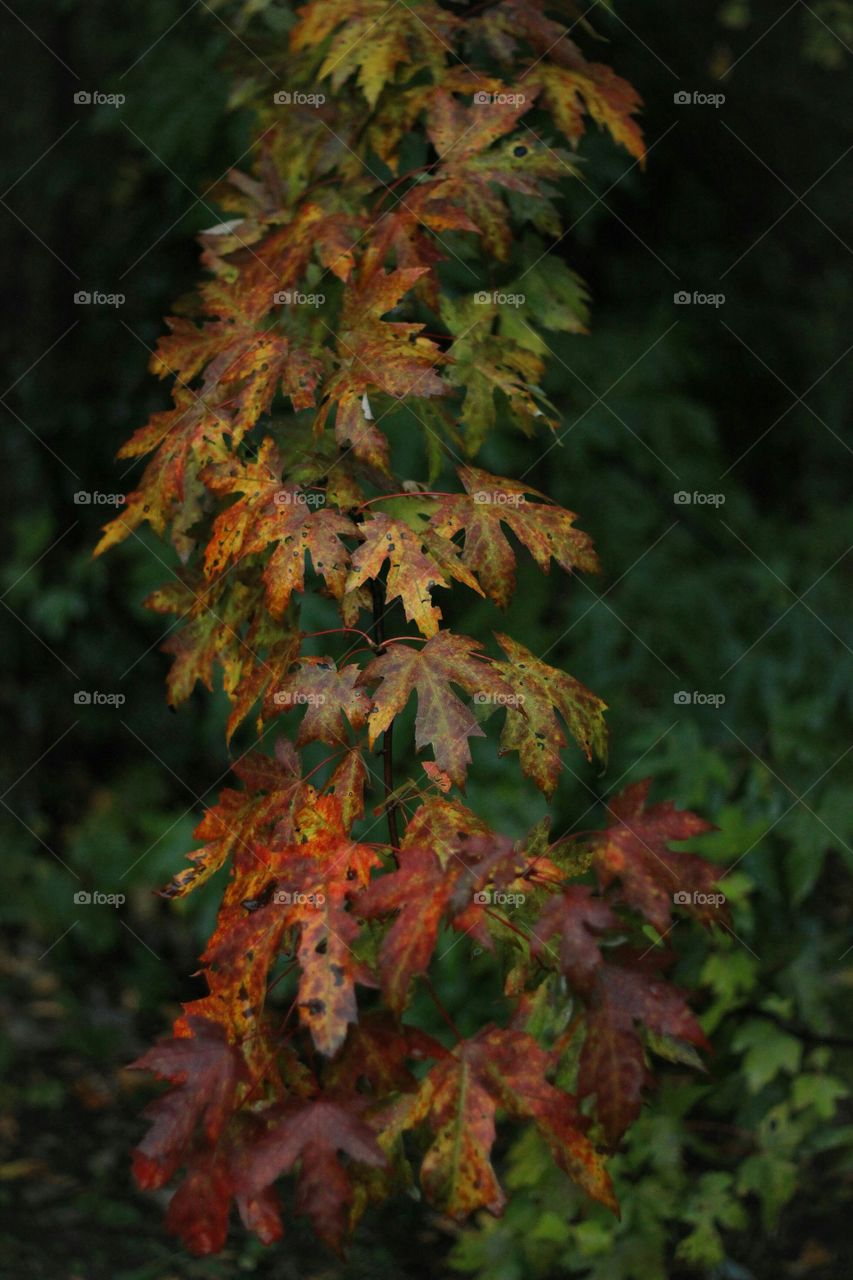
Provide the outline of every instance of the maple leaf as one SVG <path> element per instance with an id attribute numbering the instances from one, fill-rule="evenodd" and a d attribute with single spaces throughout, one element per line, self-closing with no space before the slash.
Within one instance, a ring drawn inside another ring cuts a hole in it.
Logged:
<path id="1" fill-rule="evenodd" d="M 232 703 L 232 710 L 226 726 L 226 741 L 230 742 L 235 730 L 270 687 L 275 687 L 284 679 L 298 657 L 301 639 L 300 633 L 288 633 L 263 610 L 257 610 L 245 638 L 239 679 L 234 688 L 226 690 Z M 262 731 L 265 712 L 265 703 L 257 720 L 258 733 Z"/>
<path id="2" fill-rule="evenodd" d="M 535 1121 L 561 1166 L 589 1195 L 612 1208 L 616 1207 L 611 1182 L 601 1159 L 585 1135 L 574 1097 L 547 1083 L 544 1076 L 553 1063 L 529 1034 L 488 1026 L 471 1039 L 462 1042 L 430 1070 L 414 1100 L 405 1105 L 403 1128 L 426 1121 L 436 1135 L 421 1164 L 421 1181 L 428 1199 L 458 1221 L 482 1207 L 497 1215 L 506 1201 L 489 1157 L 496 1137 L 495 1115 L 499 1106 L 515 1118 Z"/>
<path id="3" fill-rule="evenodd" d="M 324 579 L 329 592 L 340 600 L 344 595 L 349 554 L 341 538 L 357 534 L 353 520 L 320 504 L 322 495 L 305 494 L 296 486 L 281 483 L 281 464 L 274 442 L 268 438 L 262 444 L 257 461 L 243 465 L 235 459 L 204 471 L 204 483 L 219 495 L 244 494 L 215 520 L 205 557 L 205 572 L 209 578 L 222 572 L 229 564 L 265 550 L 270 543 L 276 544 L 263 572 L 270 612 L 275 619 L 282 616 L 293 592 L 304 590 L 306 552 L 310 552 L 314 568 Z"/>
<path id="4" fill-rule="evenodd" d="M 608 929 L 616 928 L 619 922 L 607 902 L 594 896 L 587 885 L 571 885 L 550 900 L 531 931 L 534 939 L 531 945 L 531 955 L 537 956 L 546 951 L 553 954 L 553 949 L 549 944 L 555 934 L 559 934 L 559 965 L 576 989 L 582 992 L 588 991 L 597 970 L 604 962 L 596 936 Z"/>
<path id="5" fill-rule="evenodd" d="M 341 1094 L 354 1094 L 366 1087 L 377 1097 L 384 1097 L 393 1092 L 416 1090 L 418 1081 L 406 1063 L 440 1057 L 446 1052 L 441 1044 L 417 1028 L 400 1024 L 389 1011 L 377 1009 L 364 1014 L 350 1029 L 343 1052 L 330 1064 L 326 1078 L 330 1088 Z"/>
<path id="6" fill-rule="evenodd" d="M 374 389 L 400 401 L 409 396 L 427 397 L 445 394 L 446 388 L 435 367 L 445 359 L 433 341 L 421 336 L 424 324 L 382 320 L 427 272 L 426 266 L 385 271 L 375 270 L 353 282 L 345 296 L 337 332 L 338 369 L 326 384 L 326 401 L 316 419 L 315 430 L 322 432 L 331 407 L 336 404 L 335 435 L 341 445 L 349 448 L 380 475 L 388 476 L 388 440 L 375 424 L 367 396 Z"/>
<path id="7" fill-rule="evenodd" d="M 451 859 L 461 854 L 471 837 L 492 837 L 492 832 L 487 822 L 475 814 L 458 800 L 432 796 L 420 805 L 407 824 L 401 843 L 403 848 L 425 847 L 433 850 L 444 867 Z"/>
<path id="8" fill-rule="evenodd" d="M 440 609 L 432 604 L 430 591 L 437 587 L 449 587 L 445 574 L 461 581 L 479 594 L 483 594 L 474 576 L 460 560 L 458 547 L 448 541 L 428 540 L 423 533 L 417 534 L 402 520 L 393 519 L 383 512 L 370 513 L 360 529 L 365 542 L 352 553 L 352 567 L 346 582 L 346 591 L 353 591 L 368 580 L 378 580 L 386 561 L 388 566 L 385 588 L 387 601 L 400 597 L 408 620 L 416 623 L 423 634 L 428 637 L 436 636 L 442 615 Z"/>
<path id="9" fill-rule="evenodd" d="M 343 826 L 349 830 L 354 821 L 364 815 L 364 792 L 368 779 L 368 772 L 361 753 L 356 750 L 348 748 L 342 761 L 336 768 L 327 785 L 327 789 L 340 800 Z"/>
<path id="10" fill-rule="evenodd" d="M 299 53 L 332 37 L 318 73 L 318 80 L 330 76 L 334 88 L 338 89 L 351 76 L 357 73 L 357 81 L 371 107 L 375 106 L 384 86 L 392 80 L 398 65 L 427 64 L 438 78 L 444 70 L 449 39 L 461 20 L 428 0 L 419 0 L 416 11 L 407 5 L 389 6 L 382 0 L 357 0 L 343 12 L 335 0 L 314 0 L 298 10 L 300 20 L 291 32 L 291 49 Z"/>
<path id="11" fill-rule="evenodd" d="M 560 752 L 568 743 L 557 719 L 557 711 L 588 759 L 606 757 L 606 729 L 602 717 L 607 705 L 571 676 L 542 662 L 521 644 L 504 635 L 495 634 L 510 661 L 496 664 L 497 669 L 513 689 L 513 698 L 507 705 L 507 716 L 501 738 L 501 754 L 517 749 L 524 771 L 546 795 L 551 795 L 556 787 L 561 769 Z"/>
<path id="12" fill-rule="evenodd" d="M 569 66 L 541 64 L 531 73 L 530 81 L 541 87 L 543 100 L 558 127 L 572 144 L 576 144 L 584 132 L 584 111 L 599 125 L 607 128 L 615 140 L 641 161 L 646 157 L 642 133 L 633 116 L 643 104 L 640 96 L 629 83 L 604 64 L 587 63 L 576 50 Z"/>
<path id="13" fill-rule="evenodd" d="M 203 1018 L 190 1018 L 187 1023 L 189 1035 L 154 1046 L 132 1064 L 131 1068 L 149 1071 L 177 1086 L 164 1096 L 148 1105 L 145 1114 L 152 1119 L 151 1128 L 134 1152 L 134 1175 L 141 1188 L 156 1188 L 169 1181 L 180 1163 L 197 1125 L 201 1126 L 211 1144 L 217 1141 L 230 1114 L 239 1085 L 247 1079 L 245 1064 L 239 1052 L 229 1043 L 224 1029 L 216 1023 Z"/>
<path id="14" fill-rule="evenodd" d="M 267 307 L 274 298 L 272 291 L 286 291 L 301 283 L 312 255 L 342 281 L 348 281 L 355 264 L 353 249 L 359 240 L 363 219 L 351 212 L 329 212 L 319 204 L 307 200 L 299 204 L 288 221 L 274 229 L 254 250 L 250 261 L 244 264 L 240 280 L 241 294 L 248 292 L 267 298 Z M 275 211 L 275 221 L 282 222 L 281 211 Z M 295 407 L 309 407 L 313 399 Z"/>
<path id="15" fill-rule="evenodd" d="M 421 1183 L 428 1200 L 450 1216 L 460 1221 L 477 1209 L 485 1208 L 496 1215 L 503 1211 L 506 1200 L 489 1157 L 496 1137 L 495 1115 L 497 1104 L 491 1093 L 467 1060 L 451 1064 L 440 1063 L 428 1076 L 429 1123 L 437 1134 L 422 1161 L 420 1172 Z"/>
<path id="16" fill-rule="evenodd" d="M 222 353 L 223 348 L 235 338 L 232 325 L 223 320 L 213 321 L 199 327 L 190 319 L 183 317 L 166 317 L 169 332 L 158 339 L 156 350 L 149 363 L 150 370 L 161 378 L 170 377 L 180 378 L 183 383 L 190 383 L 205 366 Z"/>
<path id="17" fill-rule="evenodd" d="M 305 846 L 303 850 L 310 863 L 328 878 L 350 881 L 350 889 L 369 883 L 371 870 L 382 863 L 373 847 L 353 840 L 348 834 L 343 815 L 345 809 L 340 796 L 323 794 L 310 799 L 297 815 L 296 843 Z"/>
<path id="18" fill-rule="evenodd" d="M 185 1008 L 191 1014 L 220 1010 L 240 1039 L 248 1039 L 253 1058 L 259 1059 L 257 1027 L 266 1000 L 267 978 L 286 930 L 298 928 L 299 1018 L 310 1031 L 318 1050 L 330 1056 L 345 1039 L 347 1025 L 356 1018 L 354 982 L 373 983 L 369 973 L 356 959 L 350 946 L 358 929 L 344 908 L 347 894 L 369 880 L 371 868 L 382 863 L 375 849 L 352 840 L 344 830 L 341 799 L 332 795 L 317 796 L 310 788 L 307 803 L 262 838 L 235 850 L 235 867 L 220 909 L 215 930 L 203 957 L 210 995 Z"/>
<path id="19" fill-rule="evenodd" d="M 499 262 L 509 260 L 513 245 L 513 219 L 506 192 L 528 197 L 531 220 L 538 229 L 551 236 L 561 235 L 560 219 L 550 198 L 554 193 L 553 183 L 578 172 L 571 153 L 542 144 L 525 126 L 522 141 L 518 141 L 518 135 L 468 158 L 463 165 L 454 168 L 452 150 L 448 158 L 446 178 L 443 165 L 437 176 L 437 192 L 455 200 L 478 227 L 484 252 Z M 443 309 L 447 299 L 446 293 L 442 298 Z"/>
<path id="20" fill-rule="evenodd" d="M 277 1196 L 273 1188 L 249 1192 L 245 1188 L 248 1157 L 253 1145 L 264 1132 L 263 1126 L 252 1115 L 238 1114 L 231 1122 L 220 1144 L 215 1148 L 203 1148 L 190 1156 L 186 1175 L 170 1200 L 166 1218 L 166 1231 L 179 1237 L 191 1253 L 202 1256 L 221 1251 L 226 1243 L 231 1199 L 235 1200 L 244 1226 L 256 1234 L 263 1244 L 270 1245 L 281 1239 L 283 1232 Z"/>
<path id="21" fill-rule="evenodd" d="M 640 1114 L 643 1088 L 651 1082 L 642 1043 L 636 1028 L 638 1023 L 661 1035 L 672 1036 L 705 1049 L 711 1049 L 699 1023 L 689 1009 L 680 991 L 660 978 L 650 961 L 643 965 L 642 958 L 630 957 L 631 968 L 608 964 L 598 967 L 586 1023 L 586 1034 L 579 1061 L 578 1090 L 580 1097 L 595 1094 L 597 1115 L 610 1145 L 615 1145 L 626 1129 Z"/>
<path id="22" fill-rule="evenodd" d="M 349 664 L 339 670 L 331 658 L 323 657 L 302 658 L 295 669 L 278 681 L 268 695 L 265 708 L 279 713 L 294 708 L 305 707 L 305 713 L 296 740 L 297 748 L 313 741 L 321 741 L 333 746 L 343 743 L 343 716 L 355 730 L 364 727 L 371 703 L 364 689 L 357 684 L 362 670 L 354 664 Z"/>
<path id="23" fill-rule="evenodd" d="M 586 1123 L 578 1111 L 575 1097 L 549 1084 L 545 1078 L 552 1065 L 552 1059 L 529 1034 L 515 1030 L 487 1028 L 479 1036 L 479 1053 L 493 1090 L 511 1116 L 532 1119 L 547 1142 L 557 1163 L 592 1198 L 616 1211 L 617 1204 L 609 1175 L 601 1158 L 583 1133 Z"/>
<path id="24" fill-rule="evenodd" d="M 485 150 L 506 134 L 514 130 L 519 118 L 534 106 L 537 91 L 512 92 L 512 87 L 498 83 L 493 100 L 490 92 L 488 105 L 479 101 L 484 91 L 479 91 L 472 106 L 464 106 L 446 88 L 438 87 L 431 93 L 427 123 L 427 133 L 441 160 L 452 168 L 463 166 L 473 156 Z"/>
<path id="25" fill-rule="evenodd" d="M 377 1167 L 386 1164 L 386 1156 L 377 1143 L 375 1134 L 359 1115 L 366 1105 L 366 1099 L 325 1094 L 311 1100 L 282 1106 L 272 1128 L 255 1145 L 248 1158 L 247 1185 L 255 1194 L 260 1194 L 282 1173 L 290 1172 L 299 1159 L 300 1165 L 296 1210 L 309 1216 L 319 1237 L 333 1249 L 339 1250 L 346 1226 L 346 1210 L 352 1201 L 353 1192 L 350 1174 L 338 1157 L 338 1152 L 359 1163 Z"/>
<path id="26" fill-rule="evenodd" d="M 496 318 L 500 333 L 545 359 L 550 353 L 550 344 L 536 331 L 542 329 L 554 332 L 587 334 L 589 314 L 589 294 L 582 280 L 560 260 L 539 259 L 539 241 L 530 236 L 522 248 L 523 260 L 532 262 L 517 279 L 506 286 L 506 293 L 525 296 L 525 307 L 501 308 Z"/>
<path id="27" fill-rule="evenodd" d="M 242 638 L 241 629 L 257 608 L 259 593 L 257 586 L 241 581 L 207 584 L 176 579 L 153 593 L 144 602 L 146 608 L 158 613 L 179 614 L 179 621 L 187 620 L 185 625 L 169 636 L 161 646 L 161 651 L 172 656 L 173 662 L 167 677 L 167 702 L 174 708 L 190 697 L 196 682 L 201 682 L 209 691 L 213 691 L 216 667 L 221 668 L 223 689 L 231 698 L 242 680 L 246 661 L 254 655 L 251 642 Z"/>
<path id="28" fill-rule="evenodd" d="M 378 879 L 359 895 L 354 908 L 357 914 L 367 919 L 399 910 L 399 914 L 383 941 L 380 959 L 380 974 L 383 992 L 391 1008 L 399 1015 L 404 1008 L 411 978 L 427 971 L 435 946 L 441 922 L 453 891 L 453 877 L 446 875 L 436 855 L 430 849 L 408 849 L 402 856 L 399 869 Z"/>
<path id="29" fill-rule="evenodd" d="M 103 527 L 103 534 L 94 551 L 96 556 L 125 539 L 144 521 L 148 521 L 156 533 L 162 535 L 168 524 L 177 514 L 185 495 L 185 483 L 192 460 L 203 463 L 220 456 L 224 436 L 236 433 L 230 415 L 216 404 L 209 404 L 189 391 L 179 388 L 175 392 L 176 408 L 152 415 L 148 425 L 139 429 L 117 454 L 120 459 L 137 457 L 156 450 L 154 456 L 146 466 L 137 489 L 128 495 L 118 514 Z"/>
<path id="30" fill-rule="evenodd" d="M 549 572 L 552 556 L 567 573 L 577 568 L 595 572 L 599 567 L 589 536 L 573 528 L 574 513 L 546 503 L 527 502 L 527 494 L 543 495 L 522 483 L 497 477 L 474 467 L 463 467 L 458 470 L 467 494 L 450 494 L 440 499 L 429 523 L 439 534 L 449 539 L 463 529 L 465 535 L 462 562 L 473 572 L 488 595 L 501 607 L 507 606 L 515 589 L 515 554 L 501 527 L 505 524 L 527 549 L 544 572 Z"/>
<path id="31" fill-rule="evenodd" d="M 496 306 L 491 307 L 478 298 L 464 300 L 443 298 L 441 305 L 442 319 L 454 336 L 450 352 L 452 362 L 446 375 L 447 383 L 465 392 L 459 421 L 465 433 L 467 453 L 474 455 L 497 423 L 496 395 L 505 400 L 512 420 L 529 436 L 540 422 L 553 428 L 556 422 L 549 416 L 550 408 L 538 385 L 544 371 L 544 365 L 539 355 L 513 340 L 491 332 Z"/>
<path id="32" fill-rule="evenodd" d="M 419 648 L 400 642 L 390 644 L 384 653 L 369 664 L 361 678 L 364 683 L 380 681 L 369 716 L 369 739 L 371 747 L 405 706 L 412 692 L 417 690 L 418 706 L 415 724 L 415 741 L 417 751 L 431 745 L 436 765 L 462 788 L 471 758 L 468 739 L 484 735 L 473 714 L 452 691 L 451 684 L 456 684 L 484 704 L 491 698 L 504 702 L 514 696 L 514 689 L 499 672 L 499 664 L 492 664 L 481 655 L 482 644 L 467 637 L 440 631 Z"/>
<path id="33" fill-rule="evenodd" d="M 191 866 L 176 874 L 161 894 L 166 897 L 181 897 L 198 887 L 220 868 L 232 854 L 250 850 L 262 836 L 269 838 L 274 828 L 286 840 L 295 839 L 294 812 L 303 806 L 314 790 L 301 779 L 298 760 L 290 744 L 282 741 L 276 746 L 276 759 L 252 754 L 234 765 L 235 772 L 249 785 L 246 791 L 223 790 L 216 805 L 207 810 L 194 832 L 194 838 L 205 841 L 202 848 L 189 855 Z"/>
<path id="34" fill-rule="evenodd" d="M 622 898 L 644 915 L 660 934 L 668 932 L 673 904 L 677 904 L 708 925 L 720 918 L 720 895 L 713 889 L 720 875 L 716 868 L 697 855 L 669 850 L 669 842 L 684 840 L 714 830 L 713 826 L 692 812 L 676 810 L 670 802 L 646 807 L 651 778 L 628 787 L 608 805 L 608 811 L 615 820 L 611 826 L 591 838 L 596 874 L 603 889 L 619 879 Z"/>
<path id="35" fill-rule="evenodd" d="M 373 231 L 361 266 L 367 275 L 378 269 L 392 257 L 402 269 L 427 269 L 428 273 L 420 277 L 415 285 L 435 311 L 439 310 L 440 292 L 433 268 L 447 256 L 440 249 L 441 237 L 437 234 L 444 231 L 461 231 L 479 234 L 479 227 L 459 204 L 447 195 L 451 185 L 443 180 L 440 193 L 434 184 L 421 185 L 409 191 L 397 207 L 384 214 Z"/>
<path id="36" fill-rule="evenodd" d="M 347 1024 L 355 1014 L 353 982 L 373 983 L 368 971 L 356 961 L 348 945 L 354 935 L 354 925 L 344 910 L 345 894 L 368 881 L 371 869 L 381 862 L 373 848 L 350 840 L 342 824 L 342 801 L 334 795 L 320 796 L 307 786 L 300 794 L 306 802 L 294 812 L 298 791 L 293 791 L 283 812 L 279 812 L 282 797 L 272 792 L 265 826 L 247 828 L 247 838 L 232 844 L 233 867 L 214 930 L 203 957 L 210 995 L 185 1006 L 185 1017 L 175 1025 L 183 1029 L 192 1016 L 211 1017 L 227 1026 L 234 1038 L 244 1043 L 247 1059 L 259 1074 L 266 1074 L 272 1055 L 267 1046 L 262 1023 L 269 971 L 280 950 L 283 936 L 288 929 L 299 929 L 300 1017 L 322 1052 L 331 1053 L 344 1038 Z M 282 770 L 252 766 L 254 788 L 267 787 L 269 775 L 278 778 Z"/>
<path id="37" fill-rule="evenodd" d="M 194 1154 L 189 1161 L 186 1175 L 170 1200 L 165 1222 L 165 1231 L 180 1238 L 189 1252 L 198 1256 L 219 1252 L 224 1247 L 227 1237 L 232 1184 L 225 1158 L 215 1151 L 205 1150 Z"/>
<path id="38" fill-rule="evenodd" d="M 576 145 L 584 132 L 584 110 L 600 125 L 608 128 L 615 140 L 640 159 L 645 153 L 641 132 L 632 117 L 643 103 L 633 87 L 605 65 L 586 61 L 562 24 L 545 16 L 543 0 L 503 0 L 473 21 L 473 34 L 484 40 L 500 61 L 516 66 L 520 39 L 527 40 L 535 54 L 521 78 L 527 92 L 541 88 L 543 101 L 556 123 L 572 144 Z"/>
<path id="39" fill-rule="evenodd" d="M 480 892 L 489 883 L 500 889 L 513 888 L 517 881 L 527 891 L 531 885 L 523 878 L 530 867 L 526 856 L 513 841 L 484 829 L 460 830 L 458 821 L 450 841 L 441 841 L 426 816 L 433 803 L 428 801 L 408 825 L 398 856 L 399 868 L 373 881 L 354 901 L 355 914 L 369 919 L 399 911 L 381 945 L 379 963 L 382 990 L 392 1010 L 402 1013 L 412 978 L 428 970 L 442 922 L 446 919 L 455 929 L 491 948 L 492 942 L 483 920 L 488 910 Z M 454 816 L 455 806 L 444 801 L 446 817 Z M 464 823 L 464 809 L 458 807 Z"/>
<path id="40" fill-rule="evenodd" d="M 343 803 L 335 796 L 320 796 L 300 812 L 297 840 L 278 881 L 276 900 L 286 904 L 289 924 L 298 924 L 300 932 L 297 956 L 301 971 L 298 993 L 300 1019 L 310 1031 L 318 1051 L 331 1057 L 345 1041 L 348 1025 L 357 1021 L 355 982 L 374 985 L 368 970 L 357 960 L 351 945 L 358 934 L 357 923 L 345 909 L 347 896 L 369 880 L 371 868 L 381 865 L 381 859 L 371 847 L 350 840 L 343 825 Z"/>
<path id="41" fill-rule="evenodd" d="M 175 1029 L 180 1035 L 193 1017 L 212 1018 L 226 1026 L 231 1037 L 242 1044 L 245 1057 L 255 1076 L 260 1078 L 268 1074 L 273 1056 L 265 1033 L 264 1016 L 269 972 L 280 951 L 288 919 L 285 910 L 275 904 L 267 889 L 271 882 L 260 848 L 254 856 L 258 870 L 256 876 L 233 876 L 218 914 L 216 927 L 201 958 L 209 994 L 184 1005 L 184 1016 L 176 1021 Z M 242 902 L 232 901 L 234 890 L 241 882 Z"/>
<path id="42" fill-rule="evenodd" d="M 202 397 L 215 397 L 229 410 L 236 438 L 241 439 L 270 407 L 279 384 L 285 376 L 294 358 L 290 343 L 284 335 L 272 330 L 261 332 L 255 327 L 255 317 L 240 308 L 232 311 L 227 318 L 208 323 L 200 329 L 185 319 L 169 319 L 171 334 L 161 339 L 151 363 L 152 371 L 162 376 L 173 375 L 185 386 L 193 379 L 200 368 L 206 366 L 201 392 Z"/>
<path id="43" fill-rule="evenodd" d="M 301 971 L 298 994 L 301 1019 L 309 1026 L 316 1049 L 331 1058 L 344 1042 L 349 1024 L 357 1022 L 358 1016 L 355 992 L 356 969 L 353 963 L 352 944 L 357 937 L 358 928 L 354 920 L 344 909 L 347 887 L 339 884 L 325 884 L 323 889 L 300 894 L 308 900 L 300 913 L 300 939 L 297 953 Z"/>

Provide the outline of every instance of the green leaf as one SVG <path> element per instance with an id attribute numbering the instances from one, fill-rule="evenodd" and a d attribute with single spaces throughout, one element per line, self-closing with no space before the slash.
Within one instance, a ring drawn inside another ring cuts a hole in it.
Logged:
<path id="1" fill-rule="evenodd" d="M 799 1070 L 803 1051 L 802 1042 L 779 1028 L 770 1019 L 752 1019 L 739 1028 L 732 1041 L 733 1050 L 744 1055 L 741 1067 L 750 1092 L 756 1094 L 782 1071 L 793 1075 Z"/>

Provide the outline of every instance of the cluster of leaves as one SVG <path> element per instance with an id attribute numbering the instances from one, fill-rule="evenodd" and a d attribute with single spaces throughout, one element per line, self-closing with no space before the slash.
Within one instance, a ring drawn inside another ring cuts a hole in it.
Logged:
<path id="1" fill-rule="evenodd" d="M 591 541 L 540 491 L 475 467 L 471 461 L 492 428 L 509 421 L 528 434 L 557 420 L 541 388 L 546 347 L 539 331 L 583 329 L 583 287 L 556 259 L 526 272 L 527 305 L 516 309 L 448 287 L 447 258 L 508 264 L 514 232 L 561 236 L 559 184 L 576 173 L 575 149 L 591 116 L 640 159 L 636 93 L 607 67 L 588 61 L 541 5 L 505 0 L 462 17 L 435 4 L 342 6 L 315 0 L 300 11 L 281 62 L 291 106 L 263 104 L 254 173 L 231 175 L 219 203 L 235 216 L 202 235 L 203 261 L 211 276 L 170 322 L 152 366 L 173 379 L 174 406 L 137 431 L 120 456 L 153 454 L 134 493 L 104 532 L 100 552 L 149 525 L 171 538 L 184 570 L 148 601 L 153 610 L 178 616 L 167 692 L 173 706 L 220 675 L 232 707 L 228 737 L 255 711 L 257 728 L 303 710 L 295 740 L 236 762 L 243 790 L 225 790 L 196 829 L 202 845 L 163 892 L 181 898 L 227 864 L 229 881 L 203 963 L 209 994 L 186 1005 L 172 1038 L 138 1062 L 174 1087 L 150 1107 L 152 1127 L 135 1154 L 139 1184 L 159 1188 L 184 1169 L 167 1224 L 199 1254 L 223 1247 L 232 1199 L 245 1225 L 267 1244 L 283 1235 L 275 1180 L 296 1171 L 296 1206 L 335 1249 L 366 1207 L 408 1183 L 416 1154 L 423 1194 L 452 1218 L 505 1205 L 491 1157 L 499 1116 L 532 1124 L 566 1174 L 595 1201 L 617 1208 L 605 1156 L 639 1114 L 652 1051 L 679 1060 L 708 1042 L 680 991 L 663 977 L 671 957 L 648 943 L 670 930 L 674 902 L 709 924 L 715 869 L 696 855 L 668 848 L 710 829 L 694 814 L 648 803 L 648 784 L 634 784 L 610 804 L 606 831 L 553 840 L 545 821 L 518 840 L 497 833 L 460 799 L 483 718 L 500 707 L 505 716 L 500 745 L 547 798 L 555 792 L 571 738 L 589 759 L 605 754 L 604 704 L 580 683 L 499 632 L 500 659 L 475 639 L 446 630 L 432 592 L 455 581 L 504 608 L 513 593 L 516 538 L 542 569 L 595 570 Z M 413 985 L 423 983 L 443 1010 L 428 973 L 442 938 L 469 939 L 495 956 L 509 1008 L 502 1025 L 491 1023 L 447 1046 L 405 1019 Z M 298 617 L 307 585 L 336 602 L 338 655 L 317 654 Z M 415 747 L 432 750 L 419 779 L 394 779 L 393 728 L 416 693 Z M 395 432 L 423 431 L 424 479 L 402 478 L 394 468 Z M 372 842 L 364 791 L 378 782 L 388 841 Z M 282 1020 L 272 1015 L 269 990 L 295 973 L 295 998 Z M 299 751 L 317 742 L 332 753 L 304 775 Z M 435 489 L 449 458 L 462 488 Z M 401 635 L 386 637 L 386 616 L 401 610 Z M 321 85 L 329 100 L 300 105 Z M 382 777 L 370 762 L 381 739 Z"/>
<path id="2" fill-rule="evenodd" d="M 746 1276 L 762 1274 L 769 1239 L 780 1257 L 797 1255 L 803 1272 L 834 1274 L 831 1241 L 826 1243 L 826 1196 L 849 1175 L 853 1129 L 849 1122 L 849 1088 L 833 1045 L 849 1052 L 849 1039 L 813 1034 L 799 1023 L 798 1002 L 775 995 L 761 997 L 761 960 L 738 939 L 754 928 L 750 878 L 740 870 L 724 879 L 739 937 L 723 930 L 709 936 L 698 972 L 712 996 L 701 1021 L 717 1052 L 711 1073 L 697 1083 L 670 1076 L 633 1126 L 608 1164 L 622 1211 L 618 1220 L 585 1200 L 551 1160 L 536 1133 L 518 1135 L 505 1158 L 505 1177 L 510 1196 L 506 1215 L 499 1223 L 482 1213 L 461 1235 L 449 1259 L 454 1269 L 489 1280 L 520 1280 L 526 1276 L 582 1275 L 590 1280 L 663 1280 L 683 1270 L 710 1277 L 732 1268 Z M 826 985 L 825 974 L 801 980 L 812 999 Z M 810 970 L 813 958 L 802 948 L 789 969 Z M 797 1193 L 809 1200 L 807 1211 L 791 1205 Z"/>
<path id="3" fill-rule="evenodd" d="M 590 1210 L 562 1173 L 555 1168 L 536 1133 L 525 1133 L 514 1142 L 506 1160 L 510 1200 L 506 1216 L 498 1222 L 482 1214 L 475 1229 L 465 1230 L 450 1259 L 455 1270 L 490 1280 L 519 1280 L 557 1275 L 582 1275 L 589 1280 L 667 1280 L 674 1272 L 713 1275 L 730 1264 L 730 1242 L 756 1228 L 750 1206 L 756 1200 L 762 1233 L 778 1235 L 782 1212 L 797 1190 L 798 1170 L 849 1144 L 850 1128 L 838 1124 L 839 1101 L 850 1094 L 845 1085 L 827 1070 L 827 1049 L 812 1050 L 799 1076 L 783 1051 L 783 1034 L 766 1022 L 753 1029 L 753 1054 L 746 1059 L 748 1068 L 763 1058 L 763 1078 L 747 1075 L 743 1109 L 756 1115 L 757 1096 L 773 1079 L 781 1097 L 752 1129 L 729 1124 L 726 1140 L 727 1168 L 705 1168 L 710 1125 L 699 1120 L 698 1109 L 709 1086 L 669 1082 L 627 1135 L 623 1148 L 610 1164 L 620 1196 L 621 1218 L 617 1221 L 595 1206 Z M 822 1273 L 832 1256 L 813 1239 L 796 1241 L 804 1271 Z M 762 1247 L 758 1239 L 739 1251 L 760 1264 Z M 740 1266 L 744 1276 L 757 1272 Z"/>

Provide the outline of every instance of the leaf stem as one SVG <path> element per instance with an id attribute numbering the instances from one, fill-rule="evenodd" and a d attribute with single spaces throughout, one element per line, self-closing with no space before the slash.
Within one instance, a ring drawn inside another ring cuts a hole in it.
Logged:
<path id="1" fill-rule="evenodd" d="M 389 500 L 409 497 L 432 498 L 444 498 L 448 497 L 459 496 L 446 491 L 413 490 L 411 491 L 400 491 L 395 493 L 383 494 L 367 499 L 359 505 L 358 510 L 361 510 L 375 503 Z"/>
<path id="2" fill-rule="evenodd" d="M 356 634 L 367 640 L 369 645 L 374 648 L 374 642 L 370 636 L 365 632 L 358 628 L 350 627 L 337 627 L 309 633 L 303 633 L 303 638 L 317 638 L 334 634 Z"/>
<path id="3" fill-rule="evenodd" d="M 463 1038 L 452 1017 L 446 1009 L 436 991 L 433 983 L 428 974 L 424 973 L 422 976 L 426 986 L 440 1014 L 460 1043 Z"/>

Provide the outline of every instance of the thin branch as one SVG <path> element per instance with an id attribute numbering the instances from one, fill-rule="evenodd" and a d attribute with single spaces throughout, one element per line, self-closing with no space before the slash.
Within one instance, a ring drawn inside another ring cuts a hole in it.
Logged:
<path id="1" fill-rule="evenodd" d="M 383 734 L 382 754 L 383 758 L 383 782 L 390 843 L 393 853 L 395 863 L 399 865 L 398 855 L 400 844 L 396 801 L 392 798 L 395 789 L 394 780 L 393 749 L 393 725 L 389 725 Z M 371 583 L 373 606 L 373 636 L 377 654 L 384 652 L 385 639 L 384 614 L 386 608 L 384 591 L 380 583 L 375 578 Z"/>

